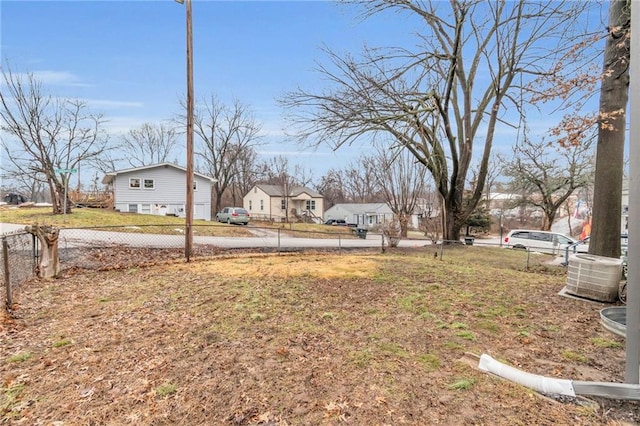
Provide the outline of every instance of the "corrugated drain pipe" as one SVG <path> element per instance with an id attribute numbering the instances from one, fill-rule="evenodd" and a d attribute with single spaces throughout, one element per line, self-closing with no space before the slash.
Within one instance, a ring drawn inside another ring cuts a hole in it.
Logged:
<path id="1" fill-rule="evenodd" d="M 498 361 L 486 354 L 482 354 L 479 363 L 478 368 L 482 371 L 487 372 L 529 388 L 544 394 L 551 394 L 575 397 L 577 395 L 585 395 L 603 397 L 612 399 L 635 400 L 640 400 L 640 384 L 634 384 L 602 382 L 575 381 L 564 379 L 552 378 L 525 372 L 516 368 L 509 366 Z"/>

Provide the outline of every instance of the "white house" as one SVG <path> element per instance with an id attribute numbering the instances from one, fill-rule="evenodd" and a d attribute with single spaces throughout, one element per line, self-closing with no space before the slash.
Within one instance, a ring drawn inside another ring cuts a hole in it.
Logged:
<path id="1" fill-rule="evenodd" d="M 157 164 L 107 173 L 101 181 L 113 191 L 114 207 L 117 211 L 144 214 L 185 216 L 186 192 L 186 169 L 170 163 Z M 198 173 L 194 173 L 194 187 L 193 198 L 194 202 L 193 219 L 211 220 L 211 186 L 217 180 Z"/>
<path id="2" fill-rule="evenodd" d="M 370 227 L 384 222 L 393 218 L 393 213 L 387 203 L 341 203 L 333 206 L 325 211 L 323 217 L 325 221 L 331 219 L 343 219 L 348 223 L 356 224 L 362 227 Z"/>
<path id="3" fill-rule="evenodd" d="M 248 210 L 252 217 L 264 220 L 283 221 L 287 219 L 292 220 L 308 220 L 317 222 L 321 221 L 324 199 L 322 195 L 306 187 L 298 186 L 289 187 L 285 192 L 284 186 L 279 185 L 257 184 L 243 197 L 243 207 Z"/>

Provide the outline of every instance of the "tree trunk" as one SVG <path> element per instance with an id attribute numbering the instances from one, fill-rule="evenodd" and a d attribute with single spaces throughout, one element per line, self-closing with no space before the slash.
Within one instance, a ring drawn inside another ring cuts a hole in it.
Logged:
<path id="1" fill-rule="evenodd" d="M 444 241 L 454 242 L 460 240 L 460 233 L 463 226 L 464 222 L 460 217 L 459 206 L 455 205 L 451 202 L 447 202 L 446 205 L 443 238 Z"/>
<path id="2" fill-rule="evenodd" d="M 543 222 L 541 228 L 541 230 L 546 231 L 550 231 L 553 223 L 554 223 L 556 215 L 556 209 L 551 209 L 547 211 L 544 211 Z"/>
<path id="3" fill-rule="evenodd" d="M 406 213 L 402 213 L 398 215 L 398 217 L 400 228 L 400 236 L 404 238 L 407 238 L 408 234 L 408 227 L 409 217 Z"/>
<path id="4" fill-rule="evenodd" d="M 606 42 L 604 64 L 604 77 L 602 83 L 600 97 L 600 116 L 598 134 L 593 209 L 593 224 L 589 248 L 590 254 L 616 258 L 620 257 L 621 208 L 626 112 L 628 97 L 630 53 L 629 49 L 628 30 L 630 23 L 630 0 L 610 0 L 609 35 Z"/>
<path id="5" fill-rule="evenodd" d="M 49 182 L 49 184 L 53 213 L 55 215 L 66 213 L 68 214 L 71 213 L 71 205 L 69 199 L 69 195 L 65 190 L 65 186 L 56 181 Z"/>
<path id="6" fill-rule="evenodd" d="M 463 202 L 462 191 L 452 187 L 444 199 L 445 222 L 443 226 L 443 241 L 459 241 L 460 239 L 461 231 L 474 208 L 470 206 L 463 206 Z"/>
<path id="7" fill-rule="evenodd" d="M 37 237 L 41 246 L 39 263 L 38 263 L 36 272 L 38 277 L 43 278 L 55 278 L 59 276 L 60 270 L 60 265 L 58 251 L 58 245 L 59 229 L 49 226 L 28 226 L 24 229 Z"/>

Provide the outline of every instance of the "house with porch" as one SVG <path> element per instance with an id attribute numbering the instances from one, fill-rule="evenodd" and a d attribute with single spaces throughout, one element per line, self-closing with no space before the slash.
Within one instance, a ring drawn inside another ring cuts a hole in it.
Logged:
<path id="1" fill-rule="evenodd" d="M 243 198 L 243 206 L 251 215 L 251 217 L 257 220 L 262 220 L 283 222 L 288 221 L 321 222 L 324 199 L 322 195 L 308 187 L 298 186 L 285 187 L 284 185 L 256 184 Z"/>

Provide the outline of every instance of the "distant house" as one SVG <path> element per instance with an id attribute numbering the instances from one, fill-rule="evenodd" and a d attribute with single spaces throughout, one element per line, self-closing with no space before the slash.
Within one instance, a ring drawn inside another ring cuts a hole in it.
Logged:
<path id="1" fill-rule="evenodd" d="M 365 228 L 371 227 L 380 224 L 393 218 L 393 213 L 387 203 L 342 203 L 333 206 L 325 211 L 323 217 L 325 221 L 331 219 L 343 219 L 348 223 L 353 223 Z"/>
<path id="2" fill-rule="evenodd" d="M 302 221 L 309 221 L 320 222 L 322 215 L 324 199 L 322 195 L 306 187 L 298 186 L 289 187 L 285 192 L 285 187 L 280 185 L 257 184 L 243 197 L 243 207 L 248 210 L 251 216 L 259 220 L 283 221 L 288 220 L 293 221 L 297 220 Z"/>
<path id="3" fill-rule="evenodd" d="M 114 207 L 117 211 L 144 214 L 185 216 L 186 192 L 186 169 L 170 163 L 157 164 L 107 173 L 101 183 L 108 185 L 113 192 Z M 211 187 L 215 179 L 194 172 L 194 188 L 193 197 L 194 201 L 193 218 L 198 219 L 211 220 Z"/>

